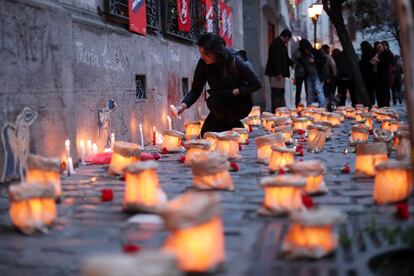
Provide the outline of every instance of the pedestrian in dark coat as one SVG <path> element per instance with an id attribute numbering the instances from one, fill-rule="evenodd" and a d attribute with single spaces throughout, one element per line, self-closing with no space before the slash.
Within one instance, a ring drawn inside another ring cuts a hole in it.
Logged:
<path id="1" fill-rule="evenodd" d="M 395 96 L 397 101 L 401 104 L 402 104 L 403 97 L 402 88 L 402 83 L 403 67 L 402 60 L 401 56 L 397 55 L 396 54 L 394 62 L 395 64 L 394 77 L 395 81 L 394 82 L 394 86 L 392 87 L 393 93 Z"/>
<path id="2" fill-rule="evenodd" d="M 338 95 L 338 106 L 343 106 L 346 104 L 347 92 L 349 92 L 350 97 L 352 106 L 358 105 L 355 91 L 355 87 L 349 67 L 350 67 L 348 62 L 343 52 L 338 49 L 334 49 L 332 55 L 335 61 L 338 71 L 337 75 Z"/>
<path id="3" fill-rule="evenodd" d="M 362 54 L 359 64 L 361 71 L 367 90 L 369 94 L 371 105 L 375 105 L 375 82 L 373 65 L 371 62 L 372 57 L 373 59 L 374 53 L 374 49 L 371 44 L 367 41 L 363 41 L 360 45 Z"/>
<path id="4" fill-rule="evenodd" d="M 294 52 L 293 58 L 295 73 L 294 72 L 296 90 L 295 99 L 295 107 L 296 105 L 297 107 L 301 100 L 301 95 L 303 84 L 305 85 L 305 91 L 306 99 L 308 96 L 308 91 L 306 82 L 305 69 L 303 64 L 302 63 L 302 54 L 299 48 Z"/>
<path id="5" fill-rule="evenodd" d="M 286 106 L 285 99 L 285 78 L 290 78 L 290 70 L 289 66 L 294 65 L 288 54 L 287 44 L 292 37 L 292 33 L 288 29 L 282 31 L 279 37 L 275 38 L 270 45 L 269 49 L 268 58 L 265 70 L 265 74 L 269 76 L 271 89 L 272 112 L 274 112 L 275 108 L 280 107 Z"/>
<path id="6" fill-rule="evenodd" d="M 201 36 L 197 44 L 201 57 L 198 62 L 195 71 L 191 91 L 184 98 L 179 106 L 176 106 L 177 114 L 181 114 L 186 109 L 192 106 L 200 96 L 206 83 L 210 85 L 209 96 L 206 100 L 210 112 L 205 121 L 201 131 L 201 135 L 208 131 L 218 132 L 230 130 L 237 127 L 244 127 L 240 120 L 248 116 L 252 107 L 252 103 L 251 94 L 261 88 L 261 83 L 251 68 L 238 57 L 234 52 L 226 48 L 224 39 L 213 33 L 206 33 Z"/>
<path id="7" fill-rule="evenodd" d="M 390 74 L 391 58 L 389 54 L 385 50 L 383 46 L 380 42 L 375 42 L 375 47 L 376 53 L 371 62 L 374 66 L 375 80 L 375 87 L 376 93 L 377 103 L 379 107 L 385 107 L 390 105 Z"/>

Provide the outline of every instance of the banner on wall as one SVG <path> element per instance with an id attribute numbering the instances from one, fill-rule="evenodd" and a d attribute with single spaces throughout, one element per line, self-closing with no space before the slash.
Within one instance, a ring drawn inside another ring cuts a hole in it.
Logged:
<path id="1" fill-rule="evenodd" d="M 232 38 L 233 29 L 232 14 L 232 8 L 222 1 L 219 1 L 219 16 L 220 24 L 219 35 L 226 41 L 226 45 L 230 47 L 234 46 L 233 45 Z"/>
<path id="2" fill-rule="evenodd" d="M 209 32 L 213 32 L 214 30 L 214 9 L 212 0 L 204 0 L 204 2 L 206 13 L 206 31 Z"/>
<path id="3" fill-rule="evenodd" d="M 145 0 L 129 0 L 129 30 L 140 34 L 146 35 L 146 24 L 147 26 L 146 17 L 146 7 Z"/>
<path id="4" fill-rule="evenodd" d="M 191 27 L 191 17 L 190 0 L 176 0 L 176 4 L 178 21 L 178 30 L 186 32 L 190 31 Z"/>

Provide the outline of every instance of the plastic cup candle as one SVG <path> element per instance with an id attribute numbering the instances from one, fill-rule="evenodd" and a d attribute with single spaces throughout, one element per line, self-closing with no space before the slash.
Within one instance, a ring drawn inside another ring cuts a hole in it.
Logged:
<path id="1" fill-rule="evenodd" d="M 374 201 L 378 204 L 387 204 L 396 202 L 406 200 L 410 194 L 412 190 L 412 184 L 411 163 L 408 161 L 402 161 L 390 160 L 379 164 L 375 167 L 376 171 L 374 185 L 373 197 Z"/>
<path id="2" fill-rule="evenodd" d="M 285 169 L 287 165 L 294 163 L 294 155 L 296 151 L 294 148 L 292 148 L 280 147 L 276 145 L 272 145 L 274 146 L 271 146 L 272 152 L 270 156 L 269 165 L 269 169 L 271 172 L 275 172 L 281 169 Z"/>
<path id="3" fill-rule="evenodd" d="M 274 127 L 274 121 L 277 117 L 272 114 L 273 115 L 272 117 L 268 117 L 262 118 L 262 122 L 263 128 L 267 130 L 268 131 L 272 132 Z"/>
<path id="4" fill-rule="evenodd" d="M 387 147 L 384 143 L 375 143 L 371 144 L 361 144 L 356 146 L 355 170 L 357 175 L 372 177 L 375 175 L 375 166 L 378 164 L 388 160 Z"/>
<path id="5" fill-rule="evenodd" d="M 202 152 L 206 152 L 210 151 L 211 144 L 212 143 L 208 141 L 203 139 L 196 139 L 194 140 L 190 140 L 185 142 L 184 145 L 187 150 L 187 152 L 185 158 L 185 162 L 188 166 L 191 162 L 195 157 L 196 159 L 197 154 Z"/>
<path id="6" fill-rule="evenodd" d="M 187 272 L 210 272 L 215 271 L 220 264 L 225 260 L 225 245 L 222 220 L 219 213 L 220 209 L 218 195 L 212 193 L 188 192 L 168 202 L 160 213 L 164 219 L 166 227 L 169 231 L 169 235 L 167 238 L 163 248 L 164 251 L 173 253 L 177 256 L 180 269 Z"/>
<path id="7" fill-rule="evenodd" d="M 159 183 L 157 172 L 158 164 L 154 161 L 145 161 L 131 164 L 124 168 L 125 180 L 125 190 L 123 207 L 125 211 L 134 212 L 141 212 L 139 211 L 149 212 L 154 211 L 159 204 L 166 202 L 166 196 Z"/>
<path id="8" fill-rule="evenodd" d="M 115 140 L 115 134 L 113 133 L 111 133 L 111 149 L 112 151 L 114 146 Z"/>
<path id="9" fill-rule="evenodd" d="M 351 145 L 361 144 L 366 143 L 368 142 L 369 132 L 369 128 L 368 126 L 359 124 L 361 125 L 356 125 L 352 126 L 352 130 L 351 135 L 349 139 Z"/>
<path id="10" fill-rule="evenodd" d="M 28 184 L 37 183 L 35 184 L 50 186 L 48 185 L 53 185 L 55 192 L 56 197 L 59 198 L 61 195 L 60 165 L 60 160 L 57 158 L 47 158 L 32 154 L 28 155 L 27 171 L 26 180 Z"/>
<path id="11" fill-rule="evenodd" d="M 296 131 L 305 131 L 307 128 L 309 119 L 306 117 L 303 117 L 299 118 L 294 118 L 292 119 L 293 123 L 293 130 Z"/>
<path id="12" fill-rule="evenodd" d="M 268 216 L 283 215 L 289 212 L 297 210 L 303 210 L 304 208 L 302 201 L 302 193 L 306 183 L 306 178 L 290 175 L 281 175 L 273 177 L 266 177 L 261 179 L 260 183 L 264 191 L 264 199 L 261 207 L 258 211 L 259 214 Z"/>
<path id="13" fill-rule="evenodd" d="M 198 121 L 193 121 L 185 124 L 185 138 L 186 140 L 197 139 L 200 137 L 201 127 L 201 123 Z"/>
<path id="14" fill-rule="evenodd" d="M 334 225 L 344 221 L 344 216 L 338 211 L 325 208 L 310 210 L 306 212 L 293 212 L 290 217 L 291 225 L 282 243 L 282 252 L 293 258 L 301 257 L 305 257 L 318 259 L 333 252 L 336 248 L 338 244 L 338 238 L 334 230 Z"/>
<path id="15" fill-rule="evenodd" d="M 217 152 L 205 152 L 199 153 L 191 160 L 191 165 L 193 176 L 193 187 L 204 190 L 214 189 L 227 190 L 234 191 L 235 189 L 231 176 L 228 170 L 229 166 L 229 162 L 227 161 L 227 157 Z"/>
<path id="16" fill-rule="evenodd" d="M 170 117 L 171 116 L 167 116 L 168 125 L 168 129 L 171 130 L 172 130 L 172 121 Z"/>
<path id="17" fill-rule="evenodd" d="M 119 141 L 116 141 L 114 145 L 114 150 L 113 150 L 111 162 L 109 168 L 109 175 L 123 175 L 123 169 L 129 165 L 136 162 L 140 161 L 139 156 L 142 150 L 139 145 L 131 143 Z"/>
<path id="18" fill-rule="evenodd" d="M 239 138 L 240 135 L 238 133 L 231 131 L 224 131 L 226 132 L 221 132 L 217 133 L 217 137 L 216 148 L 215 150 L 226 156 L 230 159 L 238 158 L 240 157 L 239 152 L 239 146 L 238 142 Z"/>
<path id="19" fill-rule="evenodd" d="M 182 149 L 181 142 L 181 141 L 184 137 L 184 133 L 178 131 L 172 130 L 165 130 L 164 133 L 164 137 L 163 142 L 161 146 L 162 149 L 165 148 L 170 152 L 174 152 L 178 151 Z"/>
<path id="20" fill-rule="evenodd" d="M 84 164 L 85 164 L 85 144 L 83 140 L 79 140 L 81 141 L 79 143 L 80 147 L 81 163 Z"/>
<path id="21" fill-rule="evenodd" d="M 269 161 L 270 156 L 272 152 L 272 148 L 271 150 L 272 145 L 276 145 L 281 147 L 285 147 L 285 142 L 283 134 L 279 133 L 272 133 L 274 134 L 263 135 L 265 136 L 256 137 L 255 140 L 257 147 L 257 158 L 259 163 L 263 163 L 267 164 Z"/>
<path id="22" fill-rule="evenodd" d="M 311 124 L 308 128 L 309 129 L 308 138 L 308 149 L 317 152 L 322 151 L 324 147 L 326 140 L 328 137 L 330 130 L 330 128 L 328 127 L 315 124 Z"/>
<path id="23" fill-rule="evenodd" d="M 246 144 L 248 143 L 249 133 L 247 129 L 243 128 L 233 128 L 232 131 L 238 133 L 240 135 L 238 141 L 239 144 Z"/>
<path id="24" fill-rule="evenodd" d="M 142 124 L 139 124 L 140 137 L 141 147 L 143 150 L 144 148 L 144 142 L 143 129 Z"/>
<path id="25" fill-rule="evenodd" d="M 341 120 L 340 115 L 333 113 L 329 113 L 328 117 L 327 115 L 327 120 L 331 125 L 333 127 L 339 127 L 341 124 Z"/>
<path id="26" fill-rule="evenodd" d="M 36 231 L 47 232 L 47 226 L 50 225 L 57 216 L 57 211 L 55 201 L 55 190 L 53 184 L 48 185 L 44 183 L 22 183 L 18 185 L 11 185 L 9 189 L 9 194 L 10 206 L 9 213 L 12 223 L 25 234 L 31 234 Z"/>
<path id="27" fill-rule="evenodd" d="M 306 177 L 306 184 L 305 191 L 307 194 L 311 194 L 324 193 L 328 191 L 325 184 L 323 174 L 325 170 L 325 166 L 320 161 L 314 160 L 298 162 L 287 165 L 287 167 L 290 171 L 292 173 L 299 176 Z"/>

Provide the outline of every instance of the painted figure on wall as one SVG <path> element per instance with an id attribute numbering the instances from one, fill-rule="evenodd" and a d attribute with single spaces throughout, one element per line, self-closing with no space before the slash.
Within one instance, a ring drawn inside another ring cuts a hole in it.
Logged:
<path id="1" fill-rule="evenodd" d="M 98 110 L 98 147 L 101 151 L 106 148 L 110 148 L 111 146 L 111 129 L 112 129 L 110 121 L 111 121 L 111 112 L 115 109 L 116 105 L 117 105 L 115 100 L 113 99 L 109 99 L 105 107 Z"/>
<path id="2" fill-rule="evenodd" d="M 29 128 L 37 117 L 38 113 L 29 107 L 25 107 L 21 113 L 17 117 L 15 123 L 7 122 L 3 125 L 1 135 L 4 153 L 4 157 L 3 171 L 1 177 L 0 182 L 7 182 L 12 180 L 21 179 L 23 182 L 25 179 L 27 163 L 27 159 L 29 152 L 30 135 Z"/>

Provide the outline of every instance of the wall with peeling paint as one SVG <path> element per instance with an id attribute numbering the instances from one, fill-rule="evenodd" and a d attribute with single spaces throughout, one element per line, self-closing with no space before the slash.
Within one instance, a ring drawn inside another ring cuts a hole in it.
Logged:
<path id="1" fill-rule="evenodd" d="M 146 142 L 150 141 L 152 125 L 163 130 L 167 125 L 166 117 L 169 105 L 179 103 L 182 94 L 181 79 L 188 78 L 191 82 L 195 65 L 199 57 L 198 51 L 195 45 L 153 35 L 141 36 L 127 31 L 125 27 L 106 20 L 97 14 L 98 9 L 104 10 L 104 0 L 5 0 L 0 7 L 0 105 L 0 126 L 7 121 L 13 121 L 25 106 L 30 106 L 40 114 L 31 127 L 31 152 L 47 156 L 64 156 L 64 139 L 70 139 L 73 145 L 72 153 L 75 157 L 78 153 L 73 143 L 88 139 L 97 140 L 97 110 L 105 106 L 108 99 L 114 98 L 119 105 L 112 113 L 112 127 L 117 139 L 139 143 L 139 124 L 143 123 Z M 197 105 L 207 112 L 201 97 L 197 104 L 183 115 L 183 121 L 173 121 L 174 128 L 181 129 L 185 121 L 197 119 Z M 146 75 L 146 100 L 136 100 L 135 75 Z M 237 17 L 234 27 L 235 31 L 234 37 L 235 47 L 243 47 L 242 17 Z M 242 1 L 229 1 L 233 8 L 241 10 Z M 0 169 L 5 158 L 0 144 Z"/>

